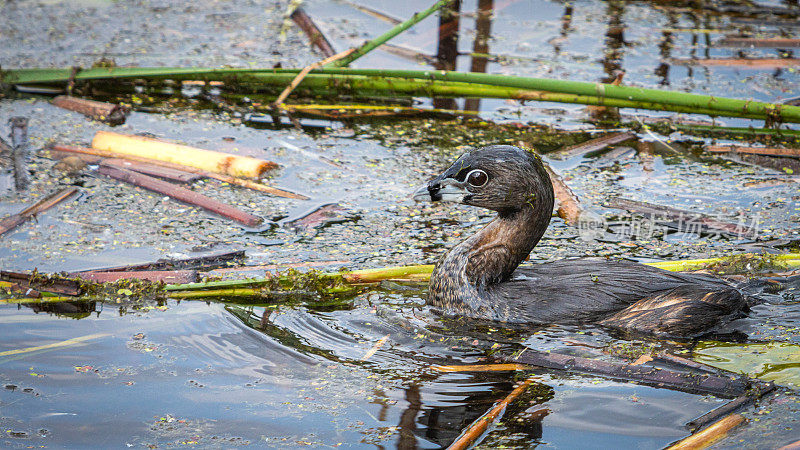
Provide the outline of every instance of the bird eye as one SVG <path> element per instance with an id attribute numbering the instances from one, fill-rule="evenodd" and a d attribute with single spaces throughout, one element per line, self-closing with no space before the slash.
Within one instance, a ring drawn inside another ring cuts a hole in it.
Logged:
<path id="1" fill-rule="evenodd" d="M 480 187 L 484 185 L 488 182 L 489 177 L 488 177 L 487 173 L 480 169 L 476 169 L 469 172 L 466 178 L 467 183 L 475 187 Z"/>

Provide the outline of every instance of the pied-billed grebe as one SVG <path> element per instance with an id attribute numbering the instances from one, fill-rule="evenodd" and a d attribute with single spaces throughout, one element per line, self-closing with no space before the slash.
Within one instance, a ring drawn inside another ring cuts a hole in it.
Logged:
<path id="1" fill-rule="evenodd" d="M 415 200 L 448 201 L 486 208 L 497 212 L 498 216 L 483 229 L 454 247 L 438 261 L 431 277 L 428 303 L 440 309 L 446 314 L 521 324 L 580 323 L 595 322 L 608 327 L 662 336 L 693 337 L 742 314 L 747 308 L 747 299 L 738 290 L 724 281 L 710 276 L 670 272 L 633 262 L 590 259 L 578 259 L 538 264 L 518 269 L 518 265 L 529 255 L 546 230 L 553 210 L 554 196 L 551 181 L 537 155 L 512 146 L 494 145 L 464 154 L 449 168 L 415 193 Z"/>

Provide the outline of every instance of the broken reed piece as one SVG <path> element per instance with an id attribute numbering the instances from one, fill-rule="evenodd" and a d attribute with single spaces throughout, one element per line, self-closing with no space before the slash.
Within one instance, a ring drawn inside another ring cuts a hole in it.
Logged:
<path id="1" fill-rule="evenodd" d="M 546 162 L 542 161 L 545 168 L 550 178 L 553 188 L 555 196 L 558 201 L 557 213 L 567 224 L 574 225 L 578 223 L 580 216 L 583 211 L 578 198 L 571 190 L 563 180 Z"/>
<path id="2" fill-rule="evenodd" d="M 763 155 L 768 156 L 800 158 L 800 149 L 786 148 L 747 147 L 732 145 L 710 145 L 703 148 L 705 151 L 713 153 L 737 153 Z"/>
<path id="3" fill-rule="evenodd" d="M 79 190 L 75 187 L 69 187 L 61 190 L 49 196 L 44 198 L 33 205 L 16 214 L 13 214 L 1 220 L 0 221 L 0 235 L 7 233 L 34 216 L 49 209 L 70 197 Z"/>
<path id="4" fill-rule="evenodd" d="M 679 366 L 683 368 L 697 370 L 717 375 L 720 374 L 720 369 L 686 358 L 671 354 L 667 352 L 661 352 L 655 355 L 653 359 Z"/>
<path id="5" fill-rule="evenodd" d="M 175 163 L 109 151 L 75 146 L 59 145 L 54 145 L 51 149 L 59 152 L 63 152 L 98 156 L 108 158 L 117 158 L 156 165 L 186 172 L 197 174 L 204 177 L 211 178 L 231 184 L 255 190 L 280 197 L 303 200 L 308 200 L 308 197 L 300 194 L 266 185 L 265 184 L 231 176 L 207 171 Z"/>
<path id="6" fill-rule="evenodd" d="M 426 54 L 420 51 L 404 46 L 385 43 L 380 46 L 379 48 L 389 53 L 415 62 L 428 64 L 432 66 L 438 62 L 438 60 L 435 55 Z"/>
<path id="7" fill-rule="evenodd" d="M 265 184 L 225 175 L 208 173 L 208 177 L 216 179 L 216 180 L 243 187 L 280 197 L 301 200 L 310 200 L 307 196 L 300 194 L 266 185 Z"/>
<path id="8" fill-rule="evenodd" d="M 740 37 L 727 36 L 713 44 L 714 47 L 743 47 L 766 48 L 785 48 L 800 47 L 800 39 L 784 38 L 762 38 Z"/>
<path id="9" fill-rule="evenodd" d="M 232 206 L 225 204 L 201 194 L 165 181 L 129 170 L 115 167 L 101 166 L 99 172 L 104 175 L 149 190 L 166 195 L 180 201 L 194 205 L 219 215 L 236 221 L 248 227 L 255 227 L 262 223 L 263 219 L 240 210 Z"/>
<path id="10" fill-rule="evenodd" d="M 705 448 L 727 435 L 732 430 L 747 421 L 741 414 L 732 414 L 723 418 L 704 429 L 685 438 L 668 447 L 667 450 L 678 450 L 701 449 Z"/>
<path id="11" fill-rule="evenodd" d="M 198 281 L 198 275 L 197 271 L 191 270 L 168 270 L 165 271 L 90 271 L 70 273 L 69 276 L 83 279 L 89 281 L 100 283 L 114 282 L 121 280 L 144 280 L 154 282 L 162 282 L 167 284 L 186 283 L 193 283 Z"/>
<path id="12" fill-rule="evenodd" d="M 557 215 L 563 219 L 568 224 L 573 225 L 577 224 L 581 215 L 583 210 L 577 197 L 566 184 L 563 180 L 538 153 L 533 150 L 528 149 L 538 157 L 548 174 L 553 188 L 555 197 L 558 202 Z M 519 141 L 518 146 L 523 149 L 528 147 L 523 141 Z"/>
<path id="13" fill-rule="evenodd" d="M 362 12 L 373 17 L 391 24 L 392 25 L 396 25 L 401 24 L 402 20 L 375 9 L 352 2 L 346 0 L 343 2 Z"/>
<path id="14" fill-rule="evenodd" d="M 75 273 L 92 272 L 163 271 L 186 270 L 211 269 L 215 269 L 221 267 L 225 267 L 231 264 L 239 264 L 245 257 L 245 250 L 237 250 L 235 251 L 227 251 L 200 256 L 180 259 L 162 258 L 157 261 L 139 264 L 135 264 L 82 271 Z"/>
<path id="15" fill-rule="evenodd" d="M 794 68 L 800 66 L 800 59 L 780 58 L 755 58 L 751 59 L 733 58 L 701 59 L 687 59 L 674 58 L 669 60 L 672 65 L 695 66 L 717 66 L 738 67 L 758 69 L 785 68 Z"/>
<path id="16" fill-rule="evenodd" d="M 28 119 L 24 117 L 12 117 L 9 121 L 11 127 L 11 131 L 10 135 L 12 143 L 12 163 L 14 171 L 15 190 L 19 191 L 23 191 L 27 189 L 30 183 L 30 175 L 28 169 Z"/>
<path id="17" fill-rule="evenodd" d="M 318 68 L 342 59 L 351 54 L 356 50 L 352 48 L 329 57 L 321 61 L 316 62 L 302 69 L 285 89 L 281 93 L 272 105 L 277 108 L 280 107 L 285 100 L 291 93 L 311 71 Z"/>
<path id="18" fill-rule="evenodd" d="M 312 45 L 318 48 L 325 57 L 330 57 L 336 54 L 336 53 L 329 41 L 309 16 L 304 11 L 300 6 L 291 13 L 290 17 L 303 31 L 308 37 Z"/>
<path id="19" fill-rule="evenodd" d="M 694 419 L 686 424 L 686 427 L 693 432 L 717 420 L 721 417 L 728 415 L 758 400 L 765 395 L 776 389 L 775 383 L 758 383 L 750 390 L 744 394 Z"/>
<path id="20" fill-rule="evenodd" d="M 215 173 L 239 177 L 258 178 L 267 171 L 279 167 L 273 162 L 246 156 L 240 156 L 182 145 L 141 136 L 127 135 L 105 131 L 98 131 L 92 142 L 92 147 L 96 149 L 184 165 Z"/>
<path id="21" fill-rule="evenodd" d="M 564 148 L 554 152 L 548 153 L 548 157 L 552 157 L 558 159 L 567 159 L 578 156 L 581 156 L 591 152 L 598 151 L 610 146 L 618 144 L 636 138 L 636 135 L 630 132 L 618 132 L 592 139 L 585 142 Z"/>
<path id="22" fill-rule="evenodd" d="M 709 394 L 724 398 L 732 398 L 742 395 L 752 386 L 747 377 L 721 376 L 705 373 L 690 373 L 642 365 L 635 365 L 611 361 L 599 360 L 555 353 L 547 353 L 528 348 L 518 357 L 502 357 L 501 360 L 508 363 L 524 364 L 562 371 L 604 376 L 614 379 L 632 381 L 651 386 L 697 394 Z"/>
<path id="23" fill-rule="evenodd" d="M 140 173 L 182 183 L 189 183 L 204 178 L 201 174 L 187 172 L 175 169 L 144 163 L 133 161 L 129 161 L 119 158 L 102 159 L 99 163 L 101 166 L 105 166 L 131 170 Z"/>
<path id="24" fill-rule="evenodd" d="M 188 183 L 205 178 L 204 176 L 196 173 L 188 172 L 152 164 L 126 160 L 121 158 L 104 158 L 97 156 L 64 152 L 53 150 L 49 153 L 52 158 L 64 161 L 67 158 L 77 158 L 85 164 L 104 165 L 123 168 L 135 171 L 141 173 L 181 183 Z M 59 168 L 58 164 L 53 168 Z"/>
<path id="25" fill-rule="evenodd" d="M 80 113 L 95 120 L 115 125 L 124 123 L 129 112 L 129 109 L 120 105 L 79 98 L 65 95 L 56 96 L 51 102 L 55 106 Z"/>
<path id="26" fill-rule="evenodd" d="M 49 293 L 66 295 L 71 296 L 79 296 L 82 292 L 80 283 L 74 280 L 62 279 L 49 279 L 35 272 L 32 274 L 4 271 L 0 271 L 0 281 L 14 283 L 25 289 L 33 289 L 37 291 L 45 291 Z"/>
<path id="27" fill-rule="evenodd" d="M 334 223 L 337 219 L 341 220 L 347 210 L 338 203 L 328 203 L 317 207 L 311 211 L 297 218 L 285 222 L 284 227 L 299 231 L 303 231 L 309 229 L 321 227 L 330 223 Z"/>
<path id="28" fill-rule="evenodd" d="M 755 230 L 742 225 L 725 222 L 716 219 L 710 216 L 700 213 L 622 198 L 613 198 L 605 206 L 610 208 L 626 210 L 632 213 L 638 213 L 650 218 L 663 218 L 679 222 L 679 230 L 684 231 L 688 230 L 698 232 L 702 229 L 694 229 L 692 225 L 703 227 L 731 235 L 752 238 L 756 236 Z"/>
<path id="29" fill-rule="evenodd" d="M 526 391 L 530 385 L 537 381 L 537 377 L 530 377 L 522 382 L 516 387 L 503 399 L 488 411 L 475 420 L 453 443 L 448 446 L 448 450 L 462 450 L 468 448 L 480 438 L 488 428 L 507 407 L 513 401 Z"/>

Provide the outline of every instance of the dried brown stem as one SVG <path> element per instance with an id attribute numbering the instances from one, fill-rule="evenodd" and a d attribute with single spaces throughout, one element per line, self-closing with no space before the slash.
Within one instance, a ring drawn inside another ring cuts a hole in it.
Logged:
<path id="1" fill-rule="evenodd" d="M 96 120 L 113 124 L 120 124 L 124 122 L 129 110 L 119 105 L 85 99 L 69 96 L 62 95 L 55 97 L 52 101 L 53 105 L 65 109 L 77 112 Z"/>
<path id="2" fill-rule="evenodd" d="M 569 224 L 574 225 L 578 223 L 582 210 L 579 200 L 563 180 L 548 164 L 543 162 L 546 170 L 550 177 L 554 192 L 558 202 L 557 214 Z"/>
<path id="3" fill-rule="evenodd" d="M 767 394 L 775 390 L 775 383 L 767 383 L 752 390 L 730 401 L 687 423 L 686 427 L 693 431 L 697 430 L 717 420 L 721 417 L 728 415 L 752 403 Z"/>
<path id="4" fill-rule="evenodd" d="M 606 205 L 607 207 L 626 210 L 630 212 L 642 214 L 648 217 L 662 217 L 670 220 L 674 220 L 684 224 L 689 228 L 693 223 L 709 229 L 713 229 L 728 234 L 749 237 L 755 237 L 755 231 L 751 229 L 741 225 L 721 221 L 707 215 L 690 211 L 622 198 L 616 198 L 609 201 Z"/>
<path id="5" fill-rule="evenodd" d="M 309 16 L 305 13 L 303 9 L 298 7 L 298 8 L 294 10 L 290 16 L 293 21 L 301 28 L 308 37 L 312 45 L 316 46 L 322 53 L 326 57 L 330 57 L 336 54 L 336 53 L 329 41 Z"/>
<path id="6" fill-rule="evenodd" d="M 800 158 L 800 149 L 786 148 L 747 147 L 732 145 L 709 145 L 704 148 L 706 151 L 714 153 L 738 153 L 762 155 L 788 157 Z"/>
<path id="7" fill-rule="evenodd" d="M 601 150 L 609 146 L 618 144 L 636 137 L 633 133 L 627 132 L 619 132 L 592 139 L 577 145 L 570 146 L 549 154 L 548 156 L 560 159 L 566 159 L 596 151 Z"/>
<path id="8" fill-rule="evenodd" d="M 31 274 L 5 271 L 0 271 L 0 281 L 15 283 L 24 289 L 34 289 L 38 291 L 46 291 L 51 293 L 60 294 L 71 296 L 76 296 L 82 293 L 79 283 L 73 280 L 60 279 L 50 280 L 35 273 Z"/>
<path id="9" fill-rule="evenodd" d="M 686 392 L 702 394 L 709 394 L 725 398 L 732 398 L 743 394 L 750 386 L 749 379 L 742 377 L 732 377 L 681 372 L 642 365 L 636 365 L 553 353 L 546 353 L 530 349 L 526 349 L 521 355 L 515 358 L 509 357 L 502 358 L 504 362 L 525 364 L 564 371 L 606 376 L 611 378 L 638 382 L 644 384 Z"/>
<path id="10" fill-rule="evenodd" d="M 125 169 L 106 166 L 101 166 L 99 170 L 103 175 L 147 189 L 202 208 L 214 213 L 241 223 L 252 228 L 262 223 L 263 219 L 240 210 L 232 206 L 225 204 L 201 194 L 159 179 Z"/>
<path id="11" fill-rule="evenodd" d="M 217 253 L 196 257 L 181 259 L 159 259 L 158 261 L 139 264 L 120 266 L 90 270 L 100 272 L 129 271 L 138 271 L 142 270 L 147 271 L 198 269 L 211 269 L 226 266 L 245 257 L 245 250 L 236 250 Z"/>
<path id="12" fill-rule="evenodd" d="M 0 236 L 12 230 L 32 217 L 51 208 L 76 193 L 78 189 L 74 187 L 70 187 L 59 191 L 43 199 L 31 206 L 16 214 L 12 215 L 0 220 Z"/>
<path id="13" fill-rule="evenodd" d="M 277 99 L 273 102 L 273 106 L 279 107 L 297 86 L 299 85 L 309 72 L 313 70 L 341 59 L 346 57 L 353 53 L 356 49 L 349 49 L 329 57 L 321 61 L 316 62 L 302 69 L 292 81 L 281 93 Z"/>

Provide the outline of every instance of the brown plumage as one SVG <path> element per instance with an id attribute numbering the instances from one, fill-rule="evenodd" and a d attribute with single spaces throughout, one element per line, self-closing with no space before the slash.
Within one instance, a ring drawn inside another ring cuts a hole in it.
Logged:
<path id="1" fill-rule="evenodd" d="M 437 264 L 431 278 L 428 303 L 440 309 L 446 314 L 520 324 L 580 323 L 595 322 L 611 328 L 670 337 L 694 337 L 743 314 L 747 307 L 746 296 L 724 281 L 710 276 L 669 272 L 632 262 L 591 259 L 567 260 L 517 268 L 533 249 L 548 227 L 554 203 L 552 186 L 543 165 L 536 155 L 512 146 L 489 146 L 463 155 L 448 169 L 415 194 L 416 200 L 453 201 L 494 210 L 499 216 L 482 230 L 457 245 L 444 255 Z"/>

